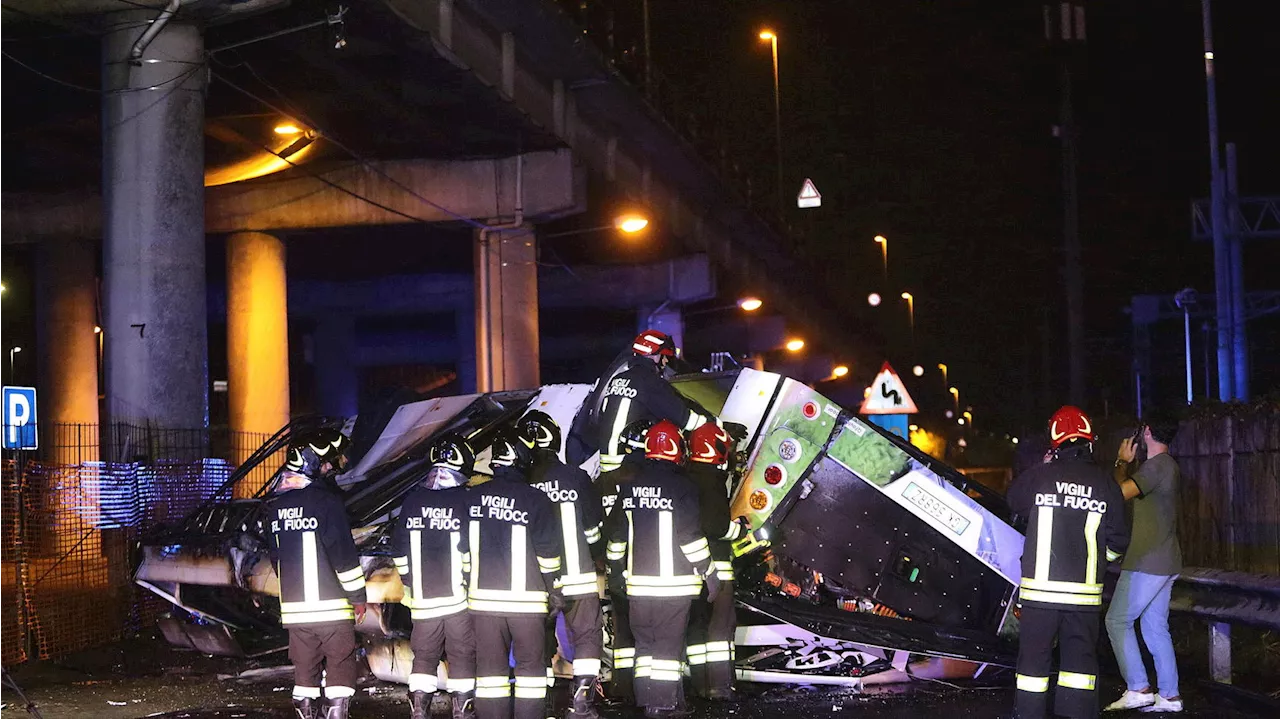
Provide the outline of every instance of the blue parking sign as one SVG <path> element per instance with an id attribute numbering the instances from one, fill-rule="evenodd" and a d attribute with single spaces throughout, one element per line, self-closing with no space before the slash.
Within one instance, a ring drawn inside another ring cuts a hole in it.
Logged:
<path id="1" fill-rule="evenodd" d="M 31 387 L 4 386 L 3 391 L 3 408 L 4 412 L 3 445 L 4 449 L 19 450 L 33 450 L 38 448 L 36 389 Z"/>

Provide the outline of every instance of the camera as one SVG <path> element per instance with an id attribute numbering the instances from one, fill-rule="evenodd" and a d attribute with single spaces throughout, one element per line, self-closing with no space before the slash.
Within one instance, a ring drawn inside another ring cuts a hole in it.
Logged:
<path id="1" fill-rule="evenodd" d="M 1148 449 L 1145 440 L 1145 435 L 1147 427 L 1145 424 L 1139 424 L 1134 434 L 1131 439 L 1134 447 L 1134 461 L 1140 464 L 1146 461 L 1148 457 Z"/>

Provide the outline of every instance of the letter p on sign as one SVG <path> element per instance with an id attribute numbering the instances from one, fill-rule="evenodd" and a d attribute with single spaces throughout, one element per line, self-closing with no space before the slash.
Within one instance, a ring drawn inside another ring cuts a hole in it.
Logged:
<path id="1" fill-rule="evenodd" d="M 3 391 L 4 425 L 4 438 L 3 447 L 7 450 L 34 450 L 38 447 L 36 389 L 31 387 L 16 387 L 4 386 Z"/>

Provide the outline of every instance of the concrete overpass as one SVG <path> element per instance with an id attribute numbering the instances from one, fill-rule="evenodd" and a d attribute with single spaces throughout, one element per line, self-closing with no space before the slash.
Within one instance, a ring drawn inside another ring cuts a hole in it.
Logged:
<path id="1" fill-rule="evenodd" d="M 599 182 L 620 202 L 646 206 L 666 231 L 802 323 L 834 312 L 809 290 L 772 231 L 725 188 L 691 148 L 606 63 L 552 4 L 539 0 L 384 0 L 363 4 L 319 29 L 343 33 L 341 51 L 318 50 L 313 31 L 318 4 L 187 2 L 167 16 L 158 9 L 70 0 L 61 3 L 5 2 L 24 11 L 101 34 L 104 81 L 100 145 L 102 192 L 65 188 L 62 177 L 33 176 L 30 189 L 5 187 L 4 242 L 39 242 L 46 421 L 97 423 L 94 256 L 101 236 L 107 408 L 112 419 L 142 419 L 162 427 L 199 427 L 208 423 L 208 370 L 203 248 L 205 235 L 228 233 L 227 325 L 231 421 L 234 429 L 269 432 L 288 418 L 287 300 L 282 232 L 417 222 L 474 228 L 477 386 L 485 390 L 538 383 L 538 290 L 536 224 L 588 210 L 588 182 Z M 305 122 L 311 146 L 305 153 L 256 138 L 247 118 L 255 112 Z M 257 179 L 204 188 L 212 166 L 243 162 L 246 148 L 274 162 L 285 156 L 288 169 Z M 200 150 L 204 134 L 224 140 Z"/>

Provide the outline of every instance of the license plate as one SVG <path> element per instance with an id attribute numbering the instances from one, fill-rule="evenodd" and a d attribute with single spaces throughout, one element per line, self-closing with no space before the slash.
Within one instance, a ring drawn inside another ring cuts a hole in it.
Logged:
<path id="1" fill-rule="evenodd" d="M 969 519 L 953 510 L 928 491 L 914 482 L 910 482 L 903 494 L 905 498 L 936 519 L 957 535 L 962 535 L 971 523 Z"/>

